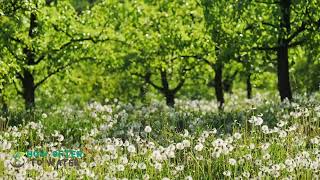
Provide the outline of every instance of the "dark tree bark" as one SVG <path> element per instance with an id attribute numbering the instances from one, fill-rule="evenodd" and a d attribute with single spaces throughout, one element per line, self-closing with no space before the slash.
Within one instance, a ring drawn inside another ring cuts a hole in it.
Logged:
<path id="1" fill-rule="evenodd" d="M 252 91 L 251 76 L 251 72 L 247 72 L 246 84 L 247 94 L 247 98 L 250 99 L 252 98 Z"/>
<path id="2" fill-rule="evenodd" d="M 23 76 L 21 77 L 23 89 L 23 97 L 25 101 L 25 107 L 27 110 L 32 109 L 35 107 L 35 84 L 33 75 L 31 71 L 25 68 L 23 70 Z M 34 31 L 37 26 L 36 20 L 37 18 L 35 13 L 31 13 L 30 18 L 29 37 L 31 39 L 35 37 L 35 33 Z M 32 49 L 30 49 L 27 47 L 24 48 L 24 53 L 26 56 L 27 64 L 30 65 L 35 65 L 35 55 Z"/>
<path id="3" fill-rule="evenodd" d="M 25 101 L 25 106 L 27 110 L 29 109 L 33 109 L 35 106 L 35 87 L 34 78 L 32 74 L 27 70 L 25 68 L 22 81 L 23 89 L 23 97 Z"/>
<path id="4" fill-rule="evenodd" d="M 222 64 L 223 63 L 219 62 L 215 65 L 214 70 L 215 68 L 215 76 L 214 80 L 216 97 L 219 104 L 219 110 L 223 110 L 223 106 L 225 101 L 224 99 L 223 86 L 222 78 L 223 70 Z"/>
<path id="5" fill-rule="evenodd" d="M 238 74 L 238 71 L 235 71 L 233 74 L 229 75 L 226 77 L 225 78 L 223 81 L 223 87 L 224 91 L 231 94 L 233 93 L 232 91 L 233 83 L 235 79 L 237 74 Z"/>
<path id="6" fill-rule="evenodd" d="M 0 101 L 2 105 L 2 108 L 1 109 L 3 113 L 7 113 L 8 111 L 8 106 L 2 93 L 2 90 L 0 90 Z"/>
<path id="7" fill-rule="evenodd" d="M 169 84 L 167 77 L 167 72 L 165 71 L 161 71 L 160 73 L 161 77 L 162 87 L 162 92 L 166 99 L 166 104 L 170 107 L 174 107 L 175 101 L 174 102 L 175 97 L 175 93 L 171 90 L 170 91 Z"/>
<path id="8" fill-rule="evenodd" d="M 166 99 L 166 102 L 167 106 L 172 107 L 174 107 L 175 101 L 175 96 L 172 92 L 168 92 L 164 94 Z"/>
<path id="9" fill-rule="evenodd" d="M 286 99 L 290 100 L 291 102 L 292 98 L 292 95 L 290 82 L 289 73 L 289 64 L 288 55 L 289 43 L 286 38 L 287 35 L 290 34 L 291 29 L 290 24 L 290 9 L 291 1 L 289 0 L 281 0 L 280 3 L 281 16 L 280 29 L 280 33 L 278 41 L 277 58 L 277 66 L 278 84 L 278 88 L 280 95 L 282 101 Z"/>

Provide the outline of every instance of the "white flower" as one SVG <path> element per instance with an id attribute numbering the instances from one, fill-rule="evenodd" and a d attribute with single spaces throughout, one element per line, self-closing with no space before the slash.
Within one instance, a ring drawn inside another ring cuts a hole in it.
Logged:
<path id="1" fill-rule="evenodd" d="M 316 136 L 315 138 L 310 139 L 310 142 L 313 144 L 319 144 L 319 140 Z"/>
<path id="2" fill-rule="evenodd" d="M 266 160 L 267 160 L 271 157 L 270 154 L 267 153 L 263 155 L 263 159 Z"/>
<path id="3" fill-rule="evenodd" d="M 319 163 L 317 161 L 313 161 L 312 163 L 311 161 L 310 168 L 313 170 L 317 170 L 319 167 Z"/>
<path id="4" fill-rule="evenodd" d="M 117 170 L 120 171 L 124 171 L 125 169 L 124 165 L 121 164 L 117 166 Z"/>
<path id="5" fill-rule="evenodd" d="M 225 171 L 224 170 L 223 175 L 229 177 L 231 176 L 231 172 L 229 171 Z"/>
<path id="6" fill-rule="evenodd" d="M 138 168 L 143 170 L 146 169 L 146 164 L 144 163 L 139 163 L 138 166 Z"/>
<path id="7" fill-rule="evenodd" d="M 129 153 L 135 153 L 136 151 L 136 149 L 134 145 L 129 145 L 127 149 Z"/>
<path id="8" fill-rule="evenodd" d="M 258 126 L 262 125 L 263 121 L 263 120 L 260 116 L 256 117 L 257 116 L 253 116 L 249 119 L 251 120 L 247 120 L 254 125 Z"/>
<path id="9" fill-rule="evenodd" d="M 255 148 L 255 144 L 251 143 L 249 146 L 249 149 L 253 150 Z"/>
<path id="10" fill-rule="evenodd" d="M 126 156 L 122 156 L 120 159 L 121 164 L 126 165 L 128 162 L 128 158 Z"/>
<path id="11" fill-rule="evenodd" d="M 177 166 L 174 168 L 178 171 L 183 171 L 184 170 L 184 166 L 182 165 L 178 166 Z"/>
<path id="12" fill-rule="evenodd" d="M 60 142 L 62 142 L 64 140 L 64 136 L 63 135 L 59 135 L 57 140 Z"/>
<path id="13" fill-rule="evenodd" d="M 265 151 L 266 150 L 269 148 L 270 144 L 271 143 L 265 143 L 261 145 L 261 149 Z"/>
<path id="14" fill-rule="evenodd" d="M 246 171 L 241 174 L 245 177 L 248 178 L 250 177 L 250 173 Z"/>
<path id="15" fill-rule="evenodd" d="M 43 113 L 42 116 L 43 119 L 46 119 L 47 118 L 47 114 Z"/>
<path id="16" fill-rule="evenodd" d="M 245 159 L 250 160 L 252 159 L 252 155 L 250 154 L 246 154 L 244 157 Z"/>
<path id="17" fill-rule="evenodd" d="M 285 163 L 288 167 L 291 167 L 294 163 L 292 159 L 287 159 L 286 158 Z"/>
<path id="18" fill-rule="evenodd" d="M 204 146 L 200 143 L 196 145 L 195 148 L 196 151 L 202 151 L 202 150 Z"/>
<path id="19" fill-rule="evenodd" d="M 182 143 L 178 143 L 177 142 L 176 147 L 178 150 L 183 150 L 184 148 L 184 144 Z"/>
<path id="20" fill-rule="evenodd" d="M 237 161 L 235 159 L 231 158 L 229 160 L 229 164 L 232 165 L 236 165 Z"/>
<path id="21" fill-rule="evenodd" d="M 282 130 L 279 132 L 279 137 L 281 138 L 285 138 L 287 135 L 286 131 Z"/>
<path id="22" fill-rule="evenodd" d="M 191 145 L 190 141 L 188 140 L 183 140 L 182 142 L 185 148 L 186 147 L 190 147 Z"/>
<path id="23" fill-rule="evenodd" d="M 161 159 L 162 161 L 162 156 L 160 151 L 158 150 L 154 150 L 156 151 L 153 151 L 152 155 L 152 159 L 160 161 Z"/>
<path id="24" fill-rule="evenodd" d="M 192 176 L 188 176 L 184 178 L 186 179 L 184 180 L 193 180 Z"/>
<path id="25" fill-rule="evenodd" d="M 156 162 L 154 165 L 155 169 L 160 170 L 162 169 L 162 164 Z"/>
<path id="26" fill-rule="evenodd" d="M 234 136 L 234 138 L 239 140 L 241 138 L 241 134 L 240 133 L 236 133 L 232 136 Z"/>
<path id="27" fill-rule="evenodd" d="M 151 177 L 147 174 L 146 174 L 144 175 L 143 176 L 143 180 L 149 180 L 150 178 Z"/>
<path id="28" fill-rule="evenodd" d="M 152 130 L 153 129 L 149 126 L 146 126 L 144 130 L 146 133 L 150 133 Z"/>
<path id="29" fill-rule="evenodd" d="M 267 125 L 263 125 L 261 128 L 263 133 L 266 134 L 269 132 L 269 129 Z"/>

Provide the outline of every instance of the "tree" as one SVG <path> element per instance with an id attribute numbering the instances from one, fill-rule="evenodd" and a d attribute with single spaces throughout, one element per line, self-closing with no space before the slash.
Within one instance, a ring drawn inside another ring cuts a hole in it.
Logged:
<path id="1" fill-rule="evenodd" d="M 248 11 L 251 16 L 256 18 L 250 18 L 251 24 L 256 28 L 252 28 L 255 35 L 261 35 L 258 39 L 255 49 L 258 50 L 271 51 L 276 52 L 277 64 L 278 89 L 282 101 L 286 99 L 292 100 L 292 92 L 290 82 L 289 70 L 290 66 L 289 60 L 290 50 L 294 50 L 295 47 L 302 45 L 309 41 L 319 28 L 320 24 L 319 7 L 315 1 L 308 1 L 304 2 L 300 1 L 282 0 L 277 1 L 252 1 Z"/>
<path id="2" fill-rule="evenodd" d="M 96 60 L 96 53 L 98 50 L 88 47 L 91 45 L 113 40 L 106 36 L 104 32 L 112 32 L 111 28 L 105 27 L 108 22 L 107 16 L 111 14 L 106 14 L 106 18 L 99 22 L 97 18 L 92 21 L 90 12 L 79 17 L 72 6 L 67 2 L 59 2 L 54 5 L 50 3 L 46 4 L 40 0 L 23 5 L 19 5 L 24 8 L 18 8 L 12 7 L 15 11 L 11 13 L 4 14 L 3 20 L 1 23 L 1 34 L 2 42 L 6 44 L 6 49 L 10 53 L 12 60 L 18 64 L 20 70 L 16 76 L 21 83 L 23 89 L 17 89 L 18 93 L 24 97 L 26 109 L 33 109 L 35 106 L 35 91 L 52 76 L 70 67 L 74 64 L 83 60 Z M 101 53 L 103 56 L 105 53 Z"/>
<path id="3" fill-rule="evenodd" d="M 216 61 L 214 62 L 206 60 L 207 63 L 214 69 L 215 73 L 213 84 L 215 89 L 216 96 L 219 103 L 219 109 L 222 110 L 225 102 L 224 96 L 223 83 L 223 69 L 225 64 L 235 57 L 236 49 L 237 49 L 235 39 L 237 35 L 237 29 L 241 28 L 241 24 L 237 22 L 236 18 L 237 8 L 238 3 L 230 1 L 220 1 L 206 0 L 202 0 L 201 3 L 203 9 L 204 17 L 206 24 L 207 31 L 210 35 L 213 42 L 215 43 L 214 50 L 207 49 L 206 51 L 214 54 Z"/>
<path id="4" fill-rule="evenodd" d="M 171 2 L 163 1 L 156 1 L 144 3 L 140 2 L 129 4 L 128 17 L 131 21 L 130 27 L 133 28 L 128 30 L 126 36 L 128 43 L 135 47 L 130 49 L 124 59 L 126 67 L 135 75 L 161 93 L 165 97 L 167 106 L 173 107 L 175 103 L 175 97 L 178 91 L 181 89 L 188 78 L 188 73 L 191 71 L 201 70 L 198 66 L 200 62 L 197 56 L 198 51 L 201 50 L 202 42 L 205 42 L 206 38 L 204 35 L 204 24 L 202 20 L 200 7 L 193 1 L 186 3 L 182 1 Z"/>

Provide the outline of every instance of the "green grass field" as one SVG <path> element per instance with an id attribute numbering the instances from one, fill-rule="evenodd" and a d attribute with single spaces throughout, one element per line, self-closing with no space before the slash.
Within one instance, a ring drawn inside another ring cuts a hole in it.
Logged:
<path id="1" fill-rule="evenodd" d="M 320 125 L 319 121 L 320 113 L 320 105 L 316 96 L 308 100 L 301 98 L 294 103 L 280 103 L 256 97 L 241 104 L 228 103 L 225 107 L 225 112 L 214 111 L 216 103 L 208 101 L 178 101 L 176 109 L 171 109 L 160 102 L 156 101 L 147 106 L 135 106 L 118 102 L 93 103 L 82 109 L 77 109 L 70 107 L 42 112 L 37 111 L 30 118 L 34 121 L 25 123 L 17 127 L 4 125 L 5 130 L 1 134 L 0 173 L 2 178 L 9 179 L 137 179 L 315 179 L 319 178 L 320 160 Z M 79 157 L 52 156 L 54 151 L 67 149 L 82 151 L 85 156 Z M 35 158 L 23 154 L 18 157 L 14 156 L 16 152 L 26 152 L 29 151 L 48 151 L 48 156 Z M 18 114 L 12 115 L 11 119 L 20 118 Z M 23 167 L 12 167 L 23 163 Z M 2 123 L 9 120 L 2 118 Z M 37 166 L 38 161 L 43 164 Z M 49 160 L 52 164 L 45 163 Z"/>

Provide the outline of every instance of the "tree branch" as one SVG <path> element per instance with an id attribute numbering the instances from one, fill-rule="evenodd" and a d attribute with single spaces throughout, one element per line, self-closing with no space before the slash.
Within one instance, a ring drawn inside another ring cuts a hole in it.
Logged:
<path id="1" fill-rule="evenodd" d="M 13 37 L 9 35 L 8 36 L 10 40 L 11 38 L 11 40 L 23 45 L 26 46 L 25 42 L 18 38 Z"/>
<path id="2" fill-rule="evenodd" d="M 305 22 L 303 22 L 301 26 L 298 28 L 297 29 L 297 30 L 288 37 L 287 42 L 289 43 L 296 37 L 301 33 L 306 30 L 306 27 L 307 23 Z"/>
<path id="3" fill-rule="evenodd" d="M 267 22 L 262 22 L 263 25 L 270 26 L 274 28 L 278 28 L 279 27 L 271 23 Z"/>
<path id="4" fill-rule="evenodd" d="M 301 40 L 294 42 L 288 45 L 288 47 L 293 48 L 291 47 L 295 47 L 301 45 L 306 42 L 306 39 L 301 39 Z"/>
<path id="5" fill-rule="evenodd" d="M 176 93 L 181 89 L 185 82 L 185 78 L 181 78 L 177 86 L 175 86 L 177 87 L 173 89 L 172 92 L 175 94 Z"/>
<path id="6" fill-rule="evenodd" d="M 7 48 L 7 49 L 12 56 L 15 56 L 13 57 L 20 61 L 24 61 L 19 57 L 8 47 Z"/>
<path id="7" fill-rule="evenodd" d="M 20 90 L 19 89 L 16 84 L 15 81 L 13 83 L 16 90 L 18 94 L 19 95 L 23 96 L 23 92 Z"/>
<path id="8" fill-rule="evenodd" d="M 254 47 L 251 49 L 255 50 L 270 51 L 277 51 L 278 49 L 278 47 L 271 47 L 267 45 L 263 46 L 265 47 Z"/>
<path id="9" fill-rule="evenodd" d="M 167 78 L 167 74 L 166 71 L 165 71 L 161 69 L 160 70 L 161 79 L 162 85 L 164 90 L 169 90 L 169 86 Z"/>
<path id="10" fill-rule="evenodd" d="M 272 2 L 260 1 L 256 0 L 253 2 L 259 3 L 268 4 L 269 5 L 280 4 L 280 1 L 276 1 Z"/>
<path id="11" fill-rule="evenodd" d="M 36 83 L 34 88 L 36 89 L 38 87 L 46 81 L 51 77 L 56 74 L 75 64 L 81 61 L 82 60 L 94 59 L 91 57 L 83 57 L 85 58 L 81 58 L 79 61 L 73 62 L 71 62 L 63 66 L 61 66 L 55 70 L 51 72 L 48 73 L 46 77 L 43 78 L 43 79 Z"/>
<path id="12" fill-rule="evenodd" d="M 138 73 L 132 73 L 130 74 L 135 75 L 143 79 L 144 79 L 144 81 L 152 86 L 156 89 L 160 91 L 163 91 L 163 87 L 162 89 L 161 87 L 156 85 L 156 84 L 151 81 L 151 73 L 149 72 L 147 73 L 145 74 L 147 75 L 143 75 Z"/>
<path id="13" fill-rule="evenodd" d="M 191 55 L 189 56 L 181 56 L 179 57 L 188 58 L 194 58 L 199 60 L 203 60 L 204 62 L 210 66 L 213 66 L 215 64 L 209 61 L 209 60 L 205 58 L 201 55 Z"/>

